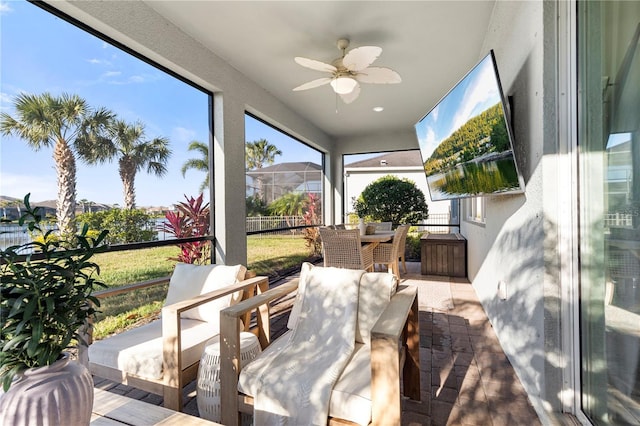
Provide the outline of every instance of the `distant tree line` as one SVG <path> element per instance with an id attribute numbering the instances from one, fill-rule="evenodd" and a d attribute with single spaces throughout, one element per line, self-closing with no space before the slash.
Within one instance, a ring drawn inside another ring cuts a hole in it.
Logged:
<path id="1" fill-rule="evenodd" d="M 447 170 L 456 165 L 490 152 L 501 152 L 509 149 L 509 142 L 501 103 L 498 103 L 469 120 L 439 144 L 428 160 L 424 164 L 426 174 L 430 175 Z"/>

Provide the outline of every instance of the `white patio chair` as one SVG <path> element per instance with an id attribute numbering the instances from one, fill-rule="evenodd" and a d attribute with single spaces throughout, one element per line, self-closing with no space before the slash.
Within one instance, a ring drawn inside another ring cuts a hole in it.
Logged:
<path id="1" fill-rule="evenodd" d="M 164 406 L 180 412 L 183 406 L 182 388 L 196 378 L 200 358 L 206 342 L 220 332 L 219 311 L 254 295 L 256 291 L 263 292 L 268 289 L 268 277 L 251 277 L 243 265 L 230 266 L 222 265 L 195 265 L 178 263 L 171 277 L 161 318 L 150 323 L 92 343 L 88 349 L 88 367 L 93 375 L 132 386 L 164 397 Z M 127 290 L 116 288 L 96 294 L 101 297 L 143 287 L 143 285 L 128 286 Z M 268 323 L 268 317 L 263 316 L 267 312 L 265 308 L 258 316 L 258 321 Z M 244 318 L 243 329 L 248 330 L 250 311 Z"/>

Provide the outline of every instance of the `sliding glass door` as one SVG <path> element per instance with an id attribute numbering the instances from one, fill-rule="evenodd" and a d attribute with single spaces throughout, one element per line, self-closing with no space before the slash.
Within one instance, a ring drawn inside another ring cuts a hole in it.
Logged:
<path id="1" fill-rule="evenodd" d="M 640 424 L 640 51 L 638 42 L 640 34 L 640 2 L 616 1 L 598 2 L 578 2 L 579 157 L 580 161 L 580 319 L 582 402 L 583 410 L 594 424 Z"/>

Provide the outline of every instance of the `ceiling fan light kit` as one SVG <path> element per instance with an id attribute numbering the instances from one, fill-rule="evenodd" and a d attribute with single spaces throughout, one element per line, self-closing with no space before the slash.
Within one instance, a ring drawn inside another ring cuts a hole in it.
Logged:
<path id="1" fill-rule="evenodd" d="M 349 43 L 348 39 L 340 39 L 337 43 L 338 48 L 342 51 L 342 56 L 336 59 L 330 64 L 303 57 L 295 57 L 295 62 L 304 67 L 318 71 L 331 73 L 330 77 L 319 78 L 295 87 L 294 91 L 306 90 L 324 85 L 329 84 L 345 103 L 352 103 L 360 94 L 360 83 L 385 84 L 394 84 L 402 82 L 398 73 L 388 68 L 380 67 L 369 67 L 380 56 L 382 49 L 376 46 L 364 46 L 353 49 L 346 53 Z"/>
<path id="2" fill-rule="evenodd" d="M 356 80 L 350 77 L 341 76 L 335 78 L 331 80 L 330 84 L 336 94 L 347 94 L 352 92 L 358 84 Z"/>

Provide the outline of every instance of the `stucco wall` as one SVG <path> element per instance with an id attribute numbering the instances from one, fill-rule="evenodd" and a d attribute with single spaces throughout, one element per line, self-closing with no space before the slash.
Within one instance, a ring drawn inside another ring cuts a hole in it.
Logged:
<path id="1" fill-rule="evenodd" d="M 480 57 L 484 56 L 490 49 L 494 50 L 504 92 L 512 97 L 513 107 L 514 148 L 519 169 L 525 179 L 525 193 L 521 195 L 495 196 L 486 198 L 486 224 L 480 225 L 463 220 L 467 212 L 461 214 L 461 231 L 468 239 L 468 265 L 469 277 L 481 301 L 504 350 L 527 391 L 536 410 L 544 418 L 546 412 L 559 410 L 557 396 L 549 395 L 547 375 L 547 349 L 545 345 L 545 280 L 550 279 L 545 274 L 545 256 L 555 252 L 557 245 L 549 239 L 545 230 L 554 228 L 555 218 L 544 215 L 543 165 L 555 156 L 554 150 L 545 150 L 545 94 L 553 93 L 554 79 L 545 78 L 545 50 L 544 34 L 554 24 L 545 25 L 543 2 L 497 2 Z M 499 297 L 498 290 L 499 282 L 506 291 L 506 300 Z"/>

